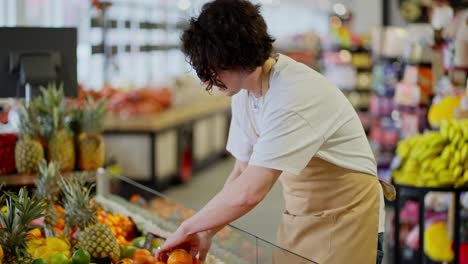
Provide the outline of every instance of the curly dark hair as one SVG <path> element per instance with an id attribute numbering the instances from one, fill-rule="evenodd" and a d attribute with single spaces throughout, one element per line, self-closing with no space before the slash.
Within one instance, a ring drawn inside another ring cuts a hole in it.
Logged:
<path id="1" fill-rule="evenodd" d="M 196 72 L 201 81 L 209 83 L 205 90 L 210 91 L 213 85 L 224 86 L 217 78 L 217 71 L 222 70 L 244 70 L 251 71 L 265 62 L 271 54 L 273 49 L 272 44 L 275 40 L 267 31 L 267 26 L 264 19 L 260 13 L 260 5 L 255 5 L 246 0 L 215 0 L 204 5 L 198 18 L 194 17 L 190 19 L 189 26 L 183 33 L 181 37 L 182 45 L 182 50 L 190 63 Z"/>

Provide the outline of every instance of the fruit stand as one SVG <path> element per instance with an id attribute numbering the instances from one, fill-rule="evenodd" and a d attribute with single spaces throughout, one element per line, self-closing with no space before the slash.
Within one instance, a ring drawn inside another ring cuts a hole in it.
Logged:
<path id="1" fill-rule="evenodd" d="M 185 207 L 160 193 L 123 176 L 113 176 L 103 173 L 97 176 L 97 194 L 96 201 L 100 203 L 111 211 L 125 215 L 131 215 L 138 228 L 144 230 L 149 231 L 157 235 L 164 237 L 170 232 L 175 231 L 182 221 L 194 214 L 196 211 Z M 273 259 L 275 255 L 287 256 L 290 264 L 301 263 L 315 263 L 279 247 L 258 237 L 233 226 L 227 226 L 217 234 L 213 240 L 208 259 L 205 263 L 275 263 Z M 124 198 L 130 196 L 130 198 Z"/>
<path id="2" fill-rule="evenodd" d="M 441 120 L 439 129 L 417 134 L 399 142 L 396 152 L 397 156 L 393 164 L 393 178 L 397 191 L 397 198 L 395 202 L 394 227 L 393 233 L 395 244 L 393 250 L 395 263 L 405 263 L 404 258 L 411 263 L 425 263 L 431 261 L 457 263 L 467 263 L 466 250 L 467 242 L 465 233 L 466 213 L 466 204 L 461 203 L 468 188 L 468 121 L 465 119 Z M 414 230 L 405 234 L 404 229 Z"/>
<path id="3" fill-rule="evenodd" d="M 395 244 L 394 249 L 395 263 L 400 263 L 400 215 L 401 207 L 399 203 L 405 199 L 415 199 L 419 205 L 419 215 L 421 216 L 425 214 L 425 197 L 430 192 L 441 192 L 452 193 L 453 197 L 453 209 L 451 213 L 453 216 L 453 220 L 450 229 L 452 230 L 453 238 L 453 249 L 460 249 L 460 237 L 461 215 L 462 209 L 460 203 L 460 197 L 462 192 L 468 191 L 468 187 L 461 187 L 457 188 L 449 187 L 419 187 L 395 184 L 397 196 L 395 207 L 395 226 L 394 230 Z M 420 228 L 426 226 L 425 221 L 426 221 L 425 217 L 419 217 L 419 248 L 417 258 L 417 263 L 425 263 L 427 258 L 424 252 L 425 244 L 425 235 L 424 228 Z M 454 250 L 454 254 L 453 263 L 456 264 L 460 263 L 459 258 L 460 250 Z"/>
<path id="4" fill-rule="evenodd" d="M 29 193 L 25 187 L 17 193 L 0 190 L 0 250 L 0 263 L 17 264 L 70 264 L 110 263 L 131 264 L 191 264 L 200 262 L 188 254 L 188 250 L 182 246 L 169 252 L 166 260 L 158 261 L 153 255 L 154 251 L 163 243 L 168 234 L 176 229 L 184 219 L 193 215 L 196 211 L 188 209 L 157 192 L 126 177 L 113 175 L 101 169 L 94 175 L 95 182 L 90 180 L 88 173 L 61 173 L 57 162 L 48 163 L 41 161 L 33 192 Z M 289 263 L 315 263 L 232 226 L 227 226 L 216 235 L 205 263 L 234 263 L 238 264 L 261 263 L 274 263 L 275 257 L 287 258 Z"/>

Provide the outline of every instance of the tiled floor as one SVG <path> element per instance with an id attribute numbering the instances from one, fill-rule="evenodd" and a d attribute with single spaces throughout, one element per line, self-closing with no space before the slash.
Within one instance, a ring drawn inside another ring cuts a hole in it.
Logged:
<path id="1" fill-rule="evenodd" d="M 194 176 L 192 180 L 185 184 L 170 189 L 164 193 L 178 202 L 187 207 L 197 210 L 201 208 L 205 204 L 221 189 L 234 164 L 234 160 L 228 159 L 222 161 Z M 278 181 L 273 189 L 259 205 L 248 214 L 234 222 L 233 225 L 239 228 L 255 235 L 263 239 L 275 243 L 276 231 L 279 225 L 281 218 L 281 213 L 284 207 L 281 185 Z"/>

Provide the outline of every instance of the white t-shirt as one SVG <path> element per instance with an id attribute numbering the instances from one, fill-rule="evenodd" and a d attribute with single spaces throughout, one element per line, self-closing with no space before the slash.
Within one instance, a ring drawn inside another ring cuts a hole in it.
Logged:
<path id="1" fill-rule="evenodd" d="M 357 114 L 348 100 L 338 88 L 314 70 L 284 55 L 280 54 L 271 71 L 269 88 L 265 95 L 257 100 L 244 89 L 232 97 L 232 117 L 227 145 L 227 149 L 236 159 L 247 162 L 252 165 L 284 171 L 297 175 L 306 167 L 313 156 L 317 157 L 341 167 L 377 176 L 376 162 L 360 120 Z M 383 193 L 381 188 L 379 227 L 379 232 L 384 232 L 384 219 L 385 215 Z M 249 115 L 253 123 L 249 122 Z"/>

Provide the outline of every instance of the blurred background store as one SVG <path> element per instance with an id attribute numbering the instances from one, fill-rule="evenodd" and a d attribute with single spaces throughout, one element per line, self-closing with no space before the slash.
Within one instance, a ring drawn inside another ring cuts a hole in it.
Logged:
<path id="1" fill-rule="evenodd" d="M 59 160 L 62 175 L 88 172 L 97 183 L 97 195 L 104 208 L 97 214 L 116 216 L 114 229 L 131 219 L 142 236 L 147 230 L 172 231 L 184 219 L 200 208 L 221 189 L 235 162 L 225 150 L 230 118 L 230 99 L 216 93 L 210 94 L 206 92 L 180 50 L 180 35 L 190 17 L 198 13 L 205 0 L 0 0 L 0 182 L 5 184 L 3 189 L 17 191 L 24 185 L 32 190 L 46 186 L 37 181 L 53 174 L 53 168 L 40 170 L 39 159 Z M 386 201 L 385 263 L 468 263 L 468 170 L 468 0 L 258 0 L 270 32 L 276 39 L 274 49 L 322 73 L 342 90 L 359 114 L 378 163 L 379 177 L 396 185 L 398 194 L 395 202 Z M 217 236 L 212 254 L 214 263 L 269 263 L 284 205 L 279 182 L 259 206 Z M 119 246 L 127 248 L 137 235 L 120 230 Z M 63 81 L 64 95 L 55 92 L 50 83 L 55 80 Z M 56 233 L 68 225 L 63 221 L 52 228 Z M 65 202 L 61 198 L 50 202 L 64 207 Z M 40 92 L 39 85 L 46 86 L 48 91 Z M 105 215 L 97 219 L 106 224 Z M 70 260 L 73 249 L 68 250 Z"/>

